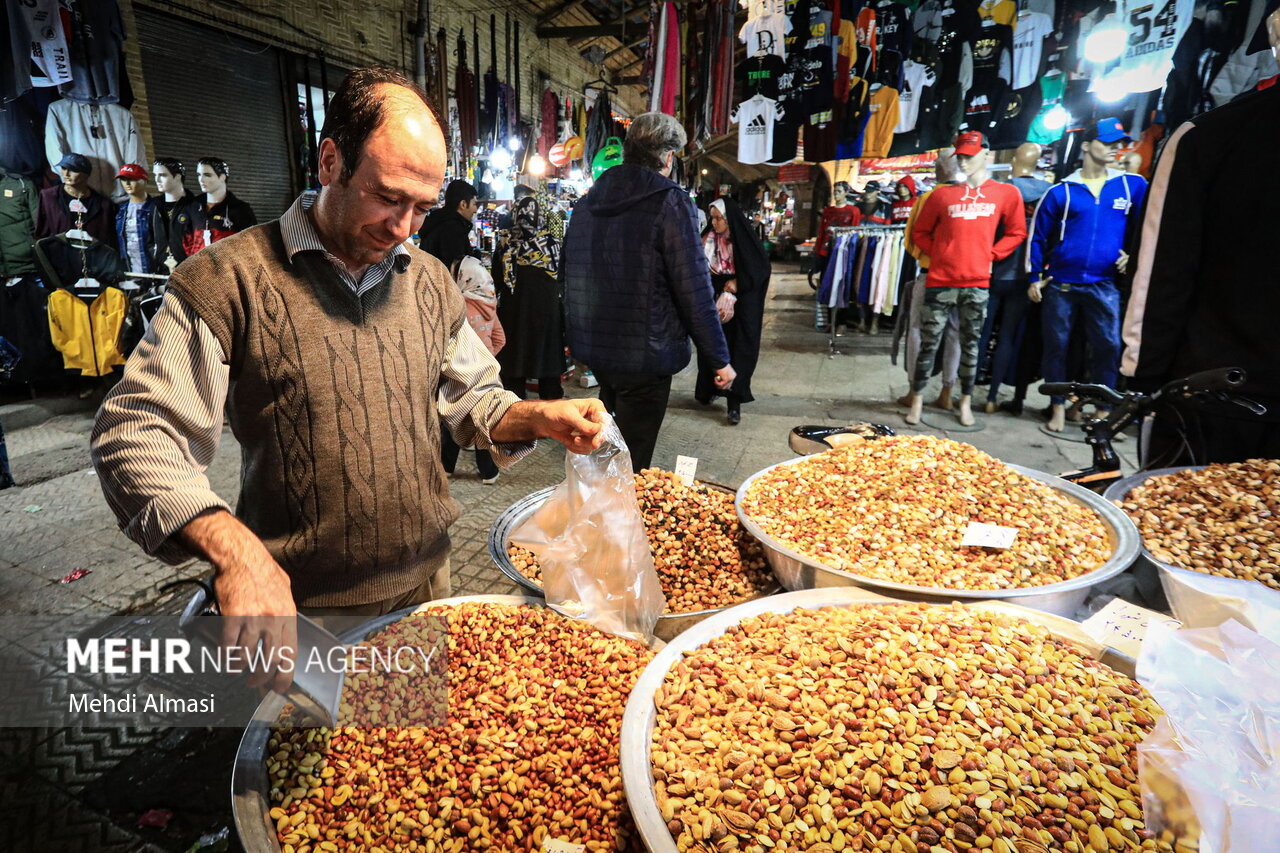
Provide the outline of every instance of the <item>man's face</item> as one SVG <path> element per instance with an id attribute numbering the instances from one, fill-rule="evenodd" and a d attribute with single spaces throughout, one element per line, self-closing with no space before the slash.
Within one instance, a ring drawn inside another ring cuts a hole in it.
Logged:
<path id="1" fill-rule="evenodd" d="M 206 164 L 200 164 L 197 170 L 197 177 L 201 190 L 206 193 L 218 193 L 225 189 L 226 183 L 226 176 L 218 174 L 213 167 Z"/>
<path id="2" fill-rule="evenodd" d="M 146 185 L 145 179 L 121 179 L 122 185 L 126 193 L 132 196 L 137 193 L 145 193 Z"/>
<path id="3" fill-rule="evenodd" d="M 1123 144 L 1123 139 L 1108 143 L 1095 139 L 1087 143 L 1085 150 L 1086 154 L 1099 164 L 1106 165 L 1113 165 L 1116 161 L 1117 155 Z"/>
<path id="4" fill-rule="evenodd" d="M 436 204 L 445 171 L 445 139 L 429 109 L 409 90 L 385 83 L 381 88 L 385 112 L 383 124 L 367 139 L 356 169 L 349 179 L 342 178 L 342 158 L 331 138 L 322 143 L 319 155 L 319 181 L 322 187 L 321 203 L 314 208 L 316 223 L 327 248 L 348 266 L 366 266 L 383 260 L 421 226 L 426 215 Z"/>
<path id="5" fill-rule="evenodd" d="M 480 203 L 477 197 L 466 201 L 460 202 L 457 209 L 459 214 L 471 222 L 474 218 L 480 207 Z"/>
<path id="6" fill-rule="evenodd" d="M 177 193 L 181 191 L 180 184 L 176 176 L 171 173 L 167 167 L 160 165 L 153 166 L 153 173 L 157 190 L 162 193 Z"/>
<path id="7" fill-rule="evenodd" d="M 63 185 L 69 189 L 82 189 L 87 185 L 89 174 L 84 172 L 73 171 L 64 167 L 60 169 Z"/>

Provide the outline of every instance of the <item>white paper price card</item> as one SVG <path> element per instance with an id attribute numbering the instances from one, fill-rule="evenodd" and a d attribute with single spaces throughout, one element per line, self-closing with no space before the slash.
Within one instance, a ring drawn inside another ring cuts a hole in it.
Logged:
<path id="1" fill-rule="evenodd" d="M 692 486 L 694 482 L 698 463 L 697 457 L 677 456 L 677 460 L 675 468 L 675 473 L 680 481 L 687 486 Z"/>
<path id="2" fill-rule="evenodd" d="M 1137 658 L 1149 626 L 1153 621 L 1160 622 L 1175 628 L 1182 624 L 1177 620 L 1127 602 L 1119 598 L 1113 598 L 1104 608 L 1084 621 L 1081 626 L 1084 631 L 1099 642 L 1133 658 Z"/>
<path id="3" fill-rule="evenodd" d="M 1018 532 L 1016 528 L 970 521 L 964 532 L 960 547 L 981 547 L 1001 549 L 1007 549 L 1012 546 Z"/>
<path id="4" fill-rule="evenodd" d="M 561 839 L 557 839 L 549 837 L 545 837 L 542 843 L 541 848 L 542 853 L 584 853 L 585 849 L 585 845 L 572 843 Z"/>

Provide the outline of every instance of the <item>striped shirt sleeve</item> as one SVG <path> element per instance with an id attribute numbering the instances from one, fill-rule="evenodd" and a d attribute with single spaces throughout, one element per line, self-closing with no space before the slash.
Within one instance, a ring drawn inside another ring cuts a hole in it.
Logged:
<path id="1" fill-rule="evenodd" d="M 175 565 L 194 556 L 171 537 L 191 520 L 208 509 L 231 509 L 212 489 L 205 473 L 212 462 L 221 434 L 230 373 L 221 346 L 212 331 L 174 291 L 167 292 L 150 328 L 129 359 L 124 376 L 103 401 L 90 439 L 93 463 L 106 498 L 125 534 L 150 554 Z"/>
<path id="2" fill-rule="evenodd" d="M 464 321 L 450 341 L 446 352 L 437 405 L 441 418 L 459 446 L 491 450 L 499 466 L 505 468 L 532 452 L 536 445 L 536 441 L 498 444 L 490 439 L 491 432 L 518 398 L 502 386 L 497 362 L 469 324 Z"/>

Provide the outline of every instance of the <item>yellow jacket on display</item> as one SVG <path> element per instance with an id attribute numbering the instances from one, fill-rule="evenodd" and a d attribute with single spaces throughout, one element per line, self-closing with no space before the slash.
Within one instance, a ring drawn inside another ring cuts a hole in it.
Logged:
<path id="1" fill-rule="evenodd" d="M 87 303 L 67 289 L 58 289 L 50 296 L 48 304 L 50 330 L 53 344 L 63 355 L 65 369 L 78 369 L 86 376 L 101 376 L 110 373 L 113 367 L 124 364 L 125 358 L 120 348 L 120 341 L 127 310 L 127 298 L 121 289 L 107 286 L 91 303 Z"/>

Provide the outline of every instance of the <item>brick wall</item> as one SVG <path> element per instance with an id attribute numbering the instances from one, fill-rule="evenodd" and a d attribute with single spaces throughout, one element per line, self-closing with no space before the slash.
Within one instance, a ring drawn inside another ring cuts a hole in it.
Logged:
<path id="1" fill-rule="evenodd" d="M 132 109 L 146 144 L 148 157 L 154 156 L 145 80 L 136 37 L 135 8 L 159 11 L 301 54 L 323 53 L 333 63 L 353 67 L 380 62 L 412 73 L 414 44 L 407 26 L 417 15 L 417 0 L 280 0 L 266 4 L 260 0 L 225 0 L 216 4 L 201 0 L 119 0 L 127 34 L 126 62 L 136 99 Z M 551 78 L 553 89 L 562 96 L 580 96 L 584 83 L 597 77 L 596 71 L 565 39 L 541 41 L 535 36 L 535 14 L 530 5 L 511 12 L 512 21 L 521 20 L 521 115 L 527 120 L 538 115 L 541 95 L 539 72 Z M 460 26 L 467 35 L 469 60 L 473 67 L 471 31 L 473 18 L 479 29 L 481 72 L 489 69 L 489 13 L 472 13 L 473 3 L 454 0 L 431 0 L 431 43 L 439 26 L 447 27 L 450 50 L 450 80 L 455 59 L 451 53 Z M 645 108 L 639 87 L 625 87 L 614 99 L 615 106 L 634 115 Z M 501 78 L 505 68 L 503 13 L 497 15 L 498 54 L 495 65 Z"/>

